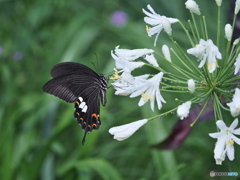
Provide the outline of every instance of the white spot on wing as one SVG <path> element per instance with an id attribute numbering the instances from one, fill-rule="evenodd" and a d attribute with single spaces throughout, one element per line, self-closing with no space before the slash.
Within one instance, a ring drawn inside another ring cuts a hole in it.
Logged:
<path id="1" fill-rule="evenodd" d="M 86 113 L 88 107 L 89 106 L 85 105 L 82 110 L 82 112 Z"/>
<path id="2" fill-rule="evenodd" d="M 78 98 L 81 103 L 83 100 L 83 99 L 84 98 L 80 97 Z"/>
<path id="3" fill-rule="evenodd" d="M 82 108 L 87 104 L 84 102 L 82 102 L 79 106 L 80 109 L 84 109 Z"/>

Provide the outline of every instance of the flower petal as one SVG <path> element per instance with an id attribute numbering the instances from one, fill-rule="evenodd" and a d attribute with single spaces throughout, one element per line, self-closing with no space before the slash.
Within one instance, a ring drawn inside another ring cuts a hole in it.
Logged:
<path id="1" fill-rule="evenodd" d="M 233 141 L 239 145 L 240 145 L 240 139 L 233 135 L 231 136 L 232 140 L 235 140 Z"/>
<path id="2" fill-rule="evenodd" d="M 154 58 L 154 54 L 148 54 L 150 55 L 145 55 L 144 59 L 150 63 L 152 65 L 156 67 L 160 67 L 159 66 L 155 57 Z"/>
<path id="3" fill-rule="evenodd" d="M 232 116 L 235 117 L 239 115 L 240 113 L 240 90 L 238 87 L 237 89 L 236 87 L 235 92 L 233 96 L 232 101 L 231 103 L 227 103 L 228 107 L 229 105 L 230 111 Z"/>
<path id="4" fill-rule="evenodd" d="M 224 151 L 225 146 L 226 142 L 226 138 L 223 136 L 222 136 L 219 138 L 218 139 L 216 143 L 214 151 L 214 155 L 215 159 L 217 159 L 221 158 Z"/>
<path id="5" fill-rule="evenodd" d="M 143 56 L 146 55 L 151 54 L 155 51 L 154 50 L 150 49 L 145 49 L 147 48 L 141 49 L 131 49 L 133 50 L 127 49 L 119 49 L 119 46 L 117 46 L 115 50 L 115 54 L 119 57 L 129 61 L 132 61 L 138 59 L 138 58 Z"/>
<path id="6" fill-rule="evenodd" d="M 217 127 L 221 130 L 223 131 L 227 129 L 227 127 L 224 121 L 222 120 L 218 120 L 216 123 Z"/>
<path id="7" fill-rule="evenodd" d="M 232 123 L 229 128 L 232 132 L 237 126 L 238 124 L 238 118 L 236 118 Z"/>
<path id="8" fill-rule="evenodd" d="M 213 138 L 218 138 L 223 134 L 219 132 L 215 132 L 217 133 L 209 133 L 209 136 Z"/>
<path id="9" fill-rule="evenodd" d="M 240 128 L 236 129 L 235 128 L 232 132 L 233 134 L 240 135 Z"/>
<path id="10" fill-rule="evenodd" d="M 234 75 L 235 75 L 239 72 L 240 68 L 240 55 L 239 53 L 236 59 L 236 62 L 234 64 L 235 68 Z"/>
<path id="11" fill-rule="evenodd" d="M 229 159 L 229 160 L 233 161 L 234 159 L 234 146 L 232 145 L 227 145 L 226 148 L 227 155 Z"/>

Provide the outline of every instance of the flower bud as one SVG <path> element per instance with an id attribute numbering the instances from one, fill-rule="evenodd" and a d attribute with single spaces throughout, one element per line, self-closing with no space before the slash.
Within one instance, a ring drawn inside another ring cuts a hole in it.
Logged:
<path id="1" fill-rule="evenodd" d="M 238 13 L 240 9 L 240 0 L 236 0 L 235 4 L 235 8 L 234 13 L 237 14 L 238 14 Z"/>
<path id="2" fill-rule="evenodd" d="M 178 106 L 177 113 L 181 120 L 182 120 L 188 116 L 191 105 L 191 101 L 188 101 Z"/>
<path id="3" fill-rule="evenodd" d="M 140 120 L 127 124 L 123 125 L 110 128 L 109 131 L 110 134 L 114 135 L 114 139 L 117 139 L 119 141 L 125 140 L 126 139 L 136 132 L 139 128 L 148 122 L 148 120 L 146 119 L 142 119 L 144 120 Z"/>
<path id="4" fill-rule="evenodd" d="M 195 87 L 195 83 L 193 79 L 189 79 L 188 82 L 188 89 L 192 94 L 194 92 L 196 88 Z"/>
<path id="5" fill-rule="evenodd" d="M 169 49 L 167 45 L 163 45 L 162 47 L 162 51 L 165 58 L 170 62 L 172 62 L 171 59 L 171 57 Z"/>
<path id="6" fill-rule="evenodd" d="M 232 35 L 232 26 L 230 24 L 226 24 L 225 27 L 225 36 L 228 41 L 231 41 Z"/>
<path id="7" fill-rule="evenodd" d="M 202 14 L 201 13 L 197 3 L 193 0 L 188 0 L 185 4 L 187 9 L 188 9 L 194 13 L 198 15 Z"/>
<path id="8" fill-rule="evenodd" d="M 222 3 L 222 0 L 215 0 L 218 7 L 219 6 L 220 7 Z"/>

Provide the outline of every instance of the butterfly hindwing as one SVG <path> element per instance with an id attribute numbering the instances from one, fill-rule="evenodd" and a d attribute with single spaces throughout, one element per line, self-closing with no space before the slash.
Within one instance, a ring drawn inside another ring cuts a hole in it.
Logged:
<path id="1" fill-rule="evenodd" d="M 107 104 L 106 103 L 106 97 L 107 81 L 104 75 L 99 75 L 91 69 L 82 64 L 69 62 L 58 64 L 51 69 L 51 75 L 53 78 L 46 83 L 43 88 L 43 91 L 58 97 L 63 100 L 70 103 L 75 103 L 74 105 L 75 109 L 74 116 L 77 120 L 77 121 L 81 126 L 85 133 L 82 143 L 84 143 L 85 139 L 87 133 L 99 128 L 101 123 L 100 118 L 100 100 L 103 105 Z"/>
<path id="2" fill-rule="evenodd" d="M 90 132 L 93 130 L 94 130 L 98 129 L 101 124 L 100 117 L 100 111 L 99 106 L 100 108 L 99 99 L 98 102 L 96 104 L 86 103 L 83 99 L 82 97 L 79 97 L 77 101 L 75 103 L 75 109 L 74 116 L 77 120 L 77 121 L 85 131 L 85 134 L 81 144 L 83 144 L 85 140 L 86 133 Z M 89 106 L 86 104 L 90 104 L 90 108 L 91 107 L 89 110 Z"/>

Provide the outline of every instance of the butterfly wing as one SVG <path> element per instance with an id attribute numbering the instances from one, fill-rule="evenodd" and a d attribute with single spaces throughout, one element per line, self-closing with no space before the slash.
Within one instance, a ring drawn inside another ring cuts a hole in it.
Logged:
<path id="1" fill-rule="evenodd" d="M 94 90 L 93 86 L 94 86 L 95 81 L 99 81 L 96 78 L 88 75 L 80 74 L 69 74 L 67 75 L 59 76 L 54 78 L 49 81 L 44 85 L 43 90 L 47 93 L 54 95 L 67 102 L 72 103 L 76 101 L 78 97 L 83 96 L 88 96 L 88 94 Z"/>
<path id="2" fill-rule="evenodd" d="M 104 106 L 106 103 L 106 97 L 107 81 L 104 76 L 100 75 L 100 76 L 91 69 L 81 64 L 77 63 L 67 62 L 69 63 L 61 63 L 53 67 L 51 71 L 51 75 L 53 78 L 44 85 L 43 90 L 48 93 L 56 96 L 67 102 L 71 103 L 75 102 L 75 109 L 74 116 L 78 122 L 85 131 L 85 134 L 83 140 L 83 144 L 87 133 L 95 129 L 98 129 L 101 123 L 100 118 L 100 98 Z"/>
<path id="3" fill-rule="evenodd" d="M 100 125 L 101 125 L 100 114 L 100 106 L 99 93 L 92 93 L 88 98 L 84 98 L 86 99 L 86 103 L 82 97 L 79 97 L 77 101 L 75 103 L 75 109 L 74 116 L 77 120 L 77 121 L 85 131 L 85 133 L 84 137 L 82 141 L 82 144 L 84 144 L 86 135 L 87 133 L 92 131 L 93 130 L 99 129 Z"/>
<path id="4" fill-rule="evenodd" d="M 76 74 L 89 75 L 97 78 L 99 75 L 91 69 L 88 67 L 82 64 L 73 62 L 64 62 L 56 65 L 52 68 L 50 73 L 53 78 L 55 77 L 67 75 L 72 74 Z"/>

